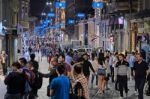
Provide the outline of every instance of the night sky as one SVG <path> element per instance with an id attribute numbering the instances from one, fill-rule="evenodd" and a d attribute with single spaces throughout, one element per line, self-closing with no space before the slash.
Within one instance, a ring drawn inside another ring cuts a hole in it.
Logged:
<path id="1" fill-rule="evenodd" d="M 45 4 L 47 0 L 30 0 L 30 16 L 34 16 L 39 17 L 41 15 L 42 11 L 44 8 Z"/>
<path id="2" fill-rule="evenodd" d="M 30 0 L 30 16 L 40 17 L 41 14 L 46 4 L 46 2 L 49 0 Z M 88 1 L 84 0 L 80 0 L 80 3 L 77 3 L 81 6 L 77 7 L 79 11 L 81 11 L 87 14 L 89 13 L 93 14 L 93 9 L 91 7 L 92 4 L 91 4 L 93 0 L 86 0 Z"/>

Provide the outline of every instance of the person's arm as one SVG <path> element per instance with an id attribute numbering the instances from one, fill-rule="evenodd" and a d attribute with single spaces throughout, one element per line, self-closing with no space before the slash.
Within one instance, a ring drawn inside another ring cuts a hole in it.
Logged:
<path id="1" fill-rule="evenodd" d="M 54 90 L 52 89 L 50 89 L 50 96 L 54 96 Z"/>
<path id="2" fill-rule="evenodd" d="M 7 85 L 11 82 L 12 78 L 12 75 L 10 74 L 7 76 L 6 77 L 4 81 L 5 85 Z"/>
<path id="3" fill-rule="evenodd" d="M 51 75 L 51 73 L 44 74 L 44 73 L 39 72 L 39 73 L 42 77 L 49 78 Z"/>
<path id="4" fill-rule="evenodd" d="M 133 69 L 133 77 L 135 77 L 135 74 L 136 66 L 134 62 Z"/>
<path id="5" fill-rule="evenodd" d="M 149 69 L 148 64 L 147 62 L 145 67 L 146 71 L 146 75 L 148 76 L 149 72 Z"/>
<path id="6" fill-rule="evenodd" d="M 50 84 L 50 96 L 54 96 L 55 91 L 57 86 L 55 80 L 56 79 L 52 80 L 52 82 Z"/>
<path id="7" fill-rule="evenodd" d="M 91 63 L 89 61 L 90 65 L 89 63 L 90 68 L 93 72 L 94 74 L 95 72 L 95 71 Z"/>

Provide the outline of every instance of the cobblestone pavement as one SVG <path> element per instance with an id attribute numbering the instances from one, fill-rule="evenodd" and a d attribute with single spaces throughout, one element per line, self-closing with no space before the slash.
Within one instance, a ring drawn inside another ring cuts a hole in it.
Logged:
<path id="1" fill-rule="evenodd" d="M 115 91 L 114 88 L 114 84 L 110 83 L 109 82 L 109 86 L 110 90 L 106 90 L 104 95 L 97 94 L 98 88 L 94 86 L 94 88 L 90 88 L 90 94 L 91 98 L 89 99 L 118 99 L 119 97 L 119 92 Z M 50 98 L 46 96 L 48 81 L 48 79 L 46 78 L 43 79 L 43 84 L 41 89 L 38 92 L 38 97 L 39 95 L 38 99 L 48 99 Z M 48 68 L 49 64 L 47 63 L 46 58 L 43 58 L 41 62 L 41 59 L 36 59 L 39 60 L 40 66 L 39 71 L 43 72 L 44 73 L 48 73 Z M 133 81 L 129 81 L 128 86 L 129 86 L 129 90 L 128 97 L 125 99 L 137 99 L 137 97 L 134 93 L 134 83 Z M 0 76 L 0 99 L 4 99 L 4 95 L 6 92 L 6 88 L 3 82 L 4 78 L 3 76 Z M 150 99 L 150 97 L 146 96 L 145 97 L 144 99 Z"/>

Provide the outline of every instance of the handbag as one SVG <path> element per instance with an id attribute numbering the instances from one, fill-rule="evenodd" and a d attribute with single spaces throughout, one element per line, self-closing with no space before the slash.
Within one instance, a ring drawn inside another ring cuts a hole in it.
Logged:
<path id="1" fill-rule="evenodd" d="M 98 75 L 106 75 L 106 69 L 102 68 L 99 68 L 97 72 Z"/>
<path id="2" fill-rule="evenodd" d="M 69 96 L 70 98 L 68 99 L 85 99 L 85 97 L 83 95 L 83 91 L 82 89 L 76 90 L 78 89 L 73 89 L 72 86 L 71 82 L 70 84 L 71 88 L 71 92 Z M 80 82 L 77 82 L 75 86 L 77 85 L 81 85 L 80 89 L 82 86 Z M 80 91 L 78 90 L 82 91 L 81 93 L 82 93 L 82 94 L 81 94 L 77 93 Z"/>

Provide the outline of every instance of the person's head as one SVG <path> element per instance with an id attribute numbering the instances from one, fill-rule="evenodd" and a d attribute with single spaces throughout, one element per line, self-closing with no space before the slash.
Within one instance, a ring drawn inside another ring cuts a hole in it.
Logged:
<path id="1" fill-rule="evenodd" d="M 35 54 L 31 54 L 30 56 L 31 60 L 34 60 L 35 58 Z"/>
<path id="2" fill-rule="evenodd" d="M 105 60 L 109 60 L 109 56 L 107 56 L 106 55 Z"/>
<path id="3" fill-rule="evenodd" d="M 115 56 L 119 55 L 118 54 L 118 52 L 115 52 Z"/>
<path id="4" fill-rule="evenodd" d="M 6 52 L 4 51 L 2 51 L 2 54 L 6 54 Z"/>
<path id="5" fill-rule="evenodd" d="M 27 63 L 27 60 L 24 58 L 20 58 L 19 61 L 19 62 L 23 68 L 24 65 L 25 67 Z"/>
<path id="6" fill-rule="evenodd" d="M 57 70 L 58 75 L 60 75 L 64 74 L 65 70 L 65 66 L 62 64 L 58 64 L 57 68 L 56 72 Z"/>
<path id="7" fill-rule="evenodd" d="M 98 57 L 95 57 L 94 60 L 97 61 L 98 61 Z"/>
<path id="8" fill-rule="evenodd" d="M 104 50 L 100 49 L 100 53 L 104 52 L 102 51 Z"/>
<path id="9" fill-rule="evenodd" d="M 77 75 L 82 73 L 82 65 L 78 64 L 74 66 L 74 70 L 73 71 L 74 75 Z"/>
<path id="10" fill-rule="evenodd" d="M 123 61 L 125 57 L 124 54 L 119 54 L 118 56 L 120 61 Z"/>
<path id="11" fill-rule="evenodd" d="M 52 57 L 51 59 L 51 63 L 53 66 L 57 66 L 58 62 L 58 58 L 56 57 Z"/>
<path id="12" fill-rule="evenodd" d="M 78 53 L 75 49 L 74 54 L 75 55 L 79 54 Z"/>
<path id="13" fill-rule="evenodd" d="M 142 55 L 139 53 L 137 53 L 136 56 L 137 61 L 142 61 L 143 59 Z"/>
<path id="14" fill-rule="evenodd" d="M 12 62 L 12 67 L 13 71 L 16 71 L 21 68 L 21 64 L 18 62 L 14 62 L 13 64 Z"/>
<path id="15" fill-rule="evenodd" d="M 84 60 L 88 60 L 88 55 L 86 54 L 83 55 Z"/>
<path id="16" fill-rule="evenodd" d="M 65 54 L 64 56 L 63 54 L 59 56 L 59 62 L 63 62 L 61 63 L 65 62 Z"/>
<path id="17" fill-rule="evenodd" d="M 132 52 L 132 55 L 135 55 L 135 52 Z"/>
<path id="18" fill-rule="evenodd" d="M 29 70 L 33 70 L 34 69 L 33 64 L 33 62 L 29 61 L 27 64 L 27 66 Z"/>

